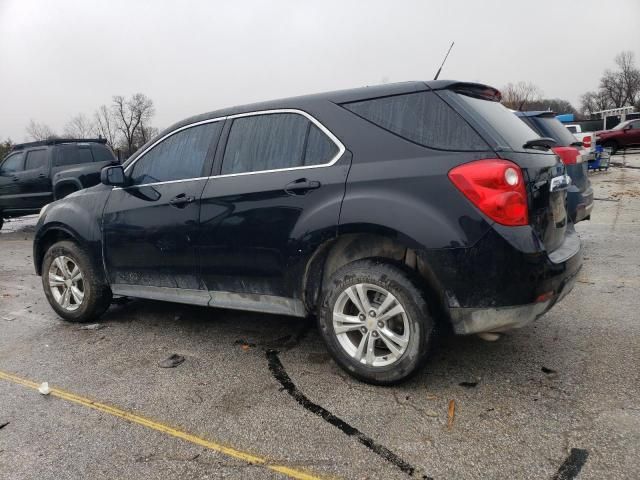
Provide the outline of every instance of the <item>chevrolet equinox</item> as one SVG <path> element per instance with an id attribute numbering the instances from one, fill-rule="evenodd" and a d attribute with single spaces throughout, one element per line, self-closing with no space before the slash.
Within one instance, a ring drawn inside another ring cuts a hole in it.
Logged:
<path id="1" fill-rule="evenodd" d="M 581 243 L 566 212 L 566 191 L 570 183 L 562 162 L 533 130 L 500 104 L 500 92 L 485 85 L 442 80 L 410 82 L 324 93 L 225 109 L 189 118 L 168 128 L 122 164 L 103 168 L 99 185 L 72 194 L 41 209 L 34 242 L 34 263 L 51 307 L 65 320 L 77 322 L 94 319 L 105 311 L 115 295 L 303 317 L 314 314 L 328 349 L 337 363 L 356 378 L 376 384 L 390 384 L 405 379 L 425 363 L 437 323 L 448 324 L 456 334 L 499 332 L 524 326 L 544 314 L 572 288 L 582 263 Z"/>

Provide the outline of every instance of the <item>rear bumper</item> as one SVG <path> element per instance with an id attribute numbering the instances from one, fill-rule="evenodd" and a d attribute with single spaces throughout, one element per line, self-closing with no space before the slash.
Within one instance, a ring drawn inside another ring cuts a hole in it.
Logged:
<path id="1" fill-rule="evenodd" d="M 462 249 L 454 249 L 425 256 L 425 261 L 431 268 L 431 272 L 440 285 L 445 304 L 454 332 L 458 334 L 468 334 L 484 332 L 498 332 L 525 326 L 544 314 L 571 291 L 582 265 L 582 250 L 580 240 L 572 225 L 568 225 L 564 243 L 552 253 L 547 253 L 529 227 L 495 227 L 473 247 Z"/>
<path id="2" fill-rule="evenodd" d="M 489 308 L 450 308 L 450 314 L 455 334 L 463 335 L 487 332 L 501 332 L 526 326 L 549 311 L 554 305 L 565 297 L 573 288 L 580 268 L 569 277 L 565 278 L 560 286 L 549 299 L 539 302 L 524 305 Z"/>

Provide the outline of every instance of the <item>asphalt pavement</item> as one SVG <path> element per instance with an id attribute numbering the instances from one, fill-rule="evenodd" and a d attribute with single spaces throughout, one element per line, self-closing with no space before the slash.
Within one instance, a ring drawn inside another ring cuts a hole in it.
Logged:
<path id="1" fill-rule="evenodd" d="M 584 245 L 585 262 L 573 292 L 535 323 L 490 343 L 475 337 L 442 338 L 425 370 L 408 382 L 392 388 L 369 386 L 349 377 L 331 361 L 312 320 L 126 299 L 112 306 L 96 327 L 88 329 L 61 321 L 48 306 L 30 259 L 35 216 L 9 221 L 0 232 L 0 479 L 150 478 L 323 478 L 386 479 L 540 478 L 544 479 L 637 478 L 640 465 L 640 154 L 613 157 L 619 165 L 591 175 L 596 199 L 591 220 L 576 225 Z M 175 353 L 185 360 L 173 368 L 161 368 L 158 364 Z M 52 392 L 42 396 L 36 389 L 45 380 Z"/>

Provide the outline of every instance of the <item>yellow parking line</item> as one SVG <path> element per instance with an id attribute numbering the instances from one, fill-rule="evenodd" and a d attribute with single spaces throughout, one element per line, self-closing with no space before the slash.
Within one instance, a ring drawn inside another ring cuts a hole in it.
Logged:
<path id="1" fill-rule="evenodd" d="M 226 455 L 251 464 L 262 466 L 273 471 L 283 474 L 291 478 L 302 480 L 322 480 L 322 477 L 303 471 L 299 469 L 271 463 L 268 458 L 250 453 L 203 438 L 118 408 L 91 400 L 57 388 L 50 388 L 50 395 L 55 397 L 87 407 L 143 426 Z M 0 371 L 0 378 L 32 389 L 38 389 L 39 384 L 6 372 Z"/>

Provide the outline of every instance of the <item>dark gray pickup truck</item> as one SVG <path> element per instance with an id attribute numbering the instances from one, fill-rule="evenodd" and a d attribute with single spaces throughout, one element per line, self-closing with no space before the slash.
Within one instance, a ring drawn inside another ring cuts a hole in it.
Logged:
<path id="1" fill-rule="evenodd" d="M 12 150 L 0 163 L 0 229 L 4 218 L 16 217 L 36 213 L 46 204 L 64 197 L 76 191 L 95 185 L 100 182 L 100 171 L 106 166 L 118 163 L 118 160 L 104 139 L 53 139 L 49 140 L 15 145 Z"/>

